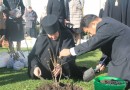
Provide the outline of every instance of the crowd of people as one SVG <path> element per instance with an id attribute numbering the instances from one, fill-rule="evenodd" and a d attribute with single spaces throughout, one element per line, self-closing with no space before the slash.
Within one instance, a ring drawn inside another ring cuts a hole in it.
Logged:
<path id="1" fill-rule="evenodd" d="M 117 15 L 113 14 L 109 16 L 109 13 L 106 17 L 106 11 L 102 11 L 104 12 L 98 16 L 91 14 L 83 16 L 83 0 L 49 0 L 46 6 L 46 10 L 43 16 L 40 21 L 40 32 L 38 35 L 36 29 L 37 20 L 38 16 L 31 6 L 24 7 L 22 0 L 0 0 L 0 16 L 1 20 L 0 27 L 1 41 L 6 38 L 9 42 L 9 48 L 11 52 L 14 52 L 13 41 L 17 41 L 17 51 L 21 50 L 20 45 L 21 47 L 21 42 L 24 38 L 24 33 L 28 36 L 37 38 L 37 39 L 28 57 L 28 73 L 29 77 L 34 78 L 32 79 L 42 77 L 47 79 L 51 79 L 53 75 L 57 77 L 62 69 L 63 71 L 62 76 L 69 78 L 71 77 L 82 78 L 84 71 L 88 69 L 85 67 L 80 67 L 76 65 L 75 61 L 77 56 L 99 48 L 103 55 L 100 60 L 101 63 L 104 57 L 107 58 L 102 66 L 99 62 L 100 71 L 103 71 L 107 65 L 108 69 L 108 75 L 111 76 L 121 78 L 127 81 L 127 85 L 126 90 L 130 87 L 130 55 L 129 57 L 130 49 L 130 40 L 129 42 L 130 37 L 129 35 L 130 31 L 130 27 L 126 25 L 119 20 L 116 20 Z M 82 33 L 87 33 L 91 38 L 87 41 L 81 44 Z M 120 0 L 113 1 L 114 8 L 113 10 L 117 9 L 118 11 L 122 13 L 118 7 L 120 5 L 118 1 Z M 107 0 L 106 5 L 110 4 L 109 1 L 111 0 Z M 56 65 L 54 64 L 56 59 L 57 62 Z M 25 25 L 23 24 L 23 20 L 25 21 Z M 72 28 L 67 26 L 72 25 Z M 116 17 L 114 19 L 112 15 Z M 24 25 L 26 29 L 24 30 Z M 123 20 L 125 19 L 120 19 Z M 54 66 L 59 66 L 57 67 Z"/>
<path id="2" fill-rule="evenodd" d="M 16 41 L 17 43 L 17 50 L 19 51 L 21 48 L 21 41 L 25 38 L 23 37 L 28 36 L 32 37 L 37 38 L 38 35 L 41 30 L 36 30 L 36 25 L 40 23 L 41 22 L 37 21 L 38 16 L 36 12 L 36 11 L 33 10 L 32 6 L 27 6 L 25 7 L 22 0 L 14 0 L 10 1 L 6 0 L 1 0 L 1 13 L 2 17 L 0 18 L 3 18 L 4 22 L 2 21 L 1 25 L 2 25 L 1 29 L 3 29 L 0 33 L 1 38 L 0 40 L 1 44 L 3 39 L 4 40 L 6 35 L 6 38 L 9 42 L 10 51 L 13 52 L 14 52 L 13 45 L 13 41 Z M 83 15 L 82 14 L 83 4 L 82 0 L 62 0 L 55 0 L 57 1 L 52 0 L 48 0 L 48 3 L 45 3 L 48 5 L 45 5 L 44 10 L 45 12 L 41 14 L 46 14 L 40 16 L 41 21 L 43 17 L 47 16 L 45 15 L 53 14 L 57 16 L 58 16 L 58 20 L 62 23 L 62 25 L 66 27 L 67 24 L 72 25 L 73 28 L 71 32 L 72 32 L 74 40 L 76 44 L 76 45 L 80 44 L 81 40 L 81 33 L 79 29 L 79 24 L 81 19 Z M 17 17 L 16 16 L 16 15 L 21 15 Z M 41 26 L 40 27 L 41 29 Z"/>

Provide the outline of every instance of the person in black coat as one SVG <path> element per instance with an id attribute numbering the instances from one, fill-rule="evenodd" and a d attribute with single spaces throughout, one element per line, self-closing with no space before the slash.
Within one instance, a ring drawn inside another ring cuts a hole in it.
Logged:
<path id="1" fill-rule="evenodd" d="M 51 76 L 51 72 L 54 68 L 52 65 L 51 58 L 52 58 L 50 54 L 52 54 L 54 55 L 53 59 L 57 59 L 58 55 L 59 57 L 59 52 L 64 48 L 69 48 L 74 47 L 74 42 L 72 36 L 68 31 L 70 30 L 67 30 L 59 23 L 58 18 L 54 15 L 46 15 L 41 22 L 41 24 L 43 28 L 44 33 L 40 34 L 37 39 L 35 44 L 31 52 L 28 57 L 28 75 L 32 78 L 34 79 L 40 76 L 47 79 L 51 79 L 52 75 Z M 81 69 L 80 68 L 76 66 L 75 61 L 76 57 L 74 56 L 69 56 L 64 58 L 58 63 L 63 64 L 62 66 L 63 72 L 63 76 L 68 77 L 78 77 L 82 78 L 82 74 L 83 74 Z M 50 52 L 52 53 L 49 53 Z M 51 71 L 50 70 L 51 68 Z"/>
<path id="2" fill-rule="evenodd" d="M 117 77 L 121 78 L 130 82 L 130 46 L 130 28 L 124 24 L 123 24 L 116 20 L 109 17 L 100 18 L 95 15 L 90 15 L 92 14 L 84 16 L 82 20 L 81 21 L 81 30 L 82 30 L 87 33 L 89 33 L 92 37 L 87 41 L 75 47 L 68 49 L 63 49 L 60 53 L 60 58 L 64 56 L 71 56 L 69 55 L 75 56 L 80 55 L 87 52 L 94 50 L 98 48 L 100 48 L 104 55 L 105 55 L 109 58 L 105 61 L 109 62 L 108 67 L 108 75 L 111 76 Z M 101 66 L 100 64 L 101 69 L 100 67 L 101 71 L 102 69 L 104 66 L 105 65 Z M 128 85 L 129 86 L 130 88 L 130 85 Z"/>
<path id="3" fill-rule="evenodd" d="M 127 17 L 126 22 L 126 26 L 127 24 L 130 28 L 130 0 L 128 0 L 127 7 L 127 15 L 126 15 Z"/>
<path id="4" fill-rule="evenodd" d="M 50 0 L 48 1 L 47 10 L 47 15 L 50 14 L 56 15 L 58 18 L 61 24 L 62 22 L 62 25 L 65 25 L 66 17 L 65 5 L 64 0 Z"/>
<path id="5" fill-rule="evenodd" d="M 17 41 L 17 49 L 18 51 L 21 50 L 21 40 L 25 39 L 24 38 L 24 33 L 22 21 L 22 19 L 23 21 L 22 16 L 24 12 L 25 7 L 24 6 L 22 0 L 3 0 L 4 5 L 6 6 L 8 10 L 6 12 L 7 16 L 6 23 L 6 38 L 8 39 L 9 43 L 9 45 L 11 52 L 14 52 L 13 47 L 13 41 Z M 16 8 L 20 8 L 22 10 L 17 10 L 19 11 L 17 14 Z"/>
<path id="6" fill-rule="evenodd" d="M 129 24 L 127 24 L 127 20 L 128 16 L 127 18 L 127 13 L 130 13 L 129 9 L 128 11 L 129 7 L 128 9 L 128 4 L 129 0 L 107 0 L 105 4 L 104 13 L 103 11 L 103 16 L 101 17 L 110 17 L 115 19 L 123 23 L 124 23 L 124 24 L 129 26 Z"/>

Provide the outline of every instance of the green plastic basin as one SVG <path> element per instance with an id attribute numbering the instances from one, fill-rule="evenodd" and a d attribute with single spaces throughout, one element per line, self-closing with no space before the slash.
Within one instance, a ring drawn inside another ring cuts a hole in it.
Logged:
<path id="1" fill-rule="evenodd" d="M 94 89 L 97 90 L 125 90 L 126 84 L 127 83 L 123 80 L 119 78 L 107 76 L 101 76 L 94 79 Z M 99 82 L 102 80 L 116 80 L 120 82 L 120 84 L 108 84 Z"/>

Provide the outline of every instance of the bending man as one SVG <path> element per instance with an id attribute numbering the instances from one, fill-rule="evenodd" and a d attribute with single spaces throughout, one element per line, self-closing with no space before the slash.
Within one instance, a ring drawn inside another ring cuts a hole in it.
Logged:
<path id="1" fill-rule="evenodd" d="M 113 19 L 108 17 L 102 18 L 100 18 L 94 15 L 87 15 L 83 17 L 81 21 L 81 30 L 82 30 L 87 33 L 88 33 L 93 37 L 88 40 L 88 41 L 81 44 L 75 47 L 68 49 L 63 49 L 60 53 L 60 57 L 67 56 L 77 56 L 90 51 L 94 50 L 98 48 L 100 48 L 104 55 L 108 55 L 106 56 L 110 59 L 106 59 L 109 61 L 108 70 L 108 75 L 111 76 L 122 78 L 122 79 L 127 80 L 130 82 L 130 46 L 130 28 L 127 26 Z M 130 85 L 128 85 L 129 86 L 130 88 Z"/>

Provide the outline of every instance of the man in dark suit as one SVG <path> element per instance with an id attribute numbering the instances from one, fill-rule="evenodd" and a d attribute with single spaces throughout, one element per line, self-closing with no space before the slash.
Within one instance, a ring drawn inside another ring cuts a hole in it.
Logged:
<path id="1" fill-rule="evenodd" d="M 43 33 L 39 35 L 33 48 L 31 52 L 28 57 L 29 62 L 28 65 L 28 73 L 31 78 L 36 78 L 40 76 L 42 76 L 44 78 L 50 79 L 52 77 L 50 69 L 52 70 L 54 69 L 53 64 L 51 61 L 51 58 L 53 58 L 52 62 L 55 58 L 56 60 L 58 55 L 59 57 L 59 52 L 64 48 L 70 48 L 75 46 L 71 33 L 65 28 L 61 25 L 59 23 L 58 18 L 54 15 L 48 15 L 44 17 L 41 23 L 42 26 L 44 30 L 43 30 L 44 32 Z M 64 58 L 59 62 L 62 66 L 63 72 L 63 76 L 68 77 L 81 77 L 82 79 L 82 74 L 83 74 L 81 69 L 80 68 L 76 66 L 75 61 L 76 56 L 69 56 Z M 53 54 L 54 56 L 55 57 L 51 57 L 51 55 L 49 54 Z M 48 48 L 51 52 L 52 53 L 49 53 Z M 59 73 L 54 73 L 54 75 L 57 74 Z"/>
<path id="2" fill-rule="evenodd" d="M 60 22 L 60 24 L 61 22 L 63 26 L 65 23 L 66 18 L 66 14 L 65 7 L 64 0 L 50 0 L 48 1 L 47 10 L 47 15 L 52 14 L 52 15 L 56 15 L 58 18 Z"/>
<path id="3" fill-rule="evenodd" d="M 115 19 L 125 24 L 126 25 L 130 26 L 130 23 L 127 23 L 128 20 L 130 20 L 129 17 L 128 13 L 129 14 L 130 13 L 129 8 L 130 4 L 129 6 L 129 0 L 106 0 L 105 6 L 103 14 L 103 17 L 110 17 Z"/>
<path id="4" fill-rule="evenodd" d="M 78 55 L 94 50 L 98 48 L 101 48 L 101 51 L 110 59 L 106 59 L 109 61 L 108 70 L 108 75 L 111 76 L 117 77 L 121 78 L 130 82 L 130 34 L 130 28 L 127 26 L 123 24 L 118 21 L 108 17 L 102 18 L 100 18 L 95 15 L 85 15 L 81 21 L 81 30 L 82 30 L 87 33 L 89 33 L 92 37 L 87 41 L 75 47 L 68 49 L 63 49 L 60 53 L 60 57 L 66 56 L 70 56 L 70 55 L 74 56 Z M 99 69 L 101 69 L 105 66 L 101 66 L 101 68 Z M 128 85 L 129 86 L 130 88 L 130 85 Z"/>

